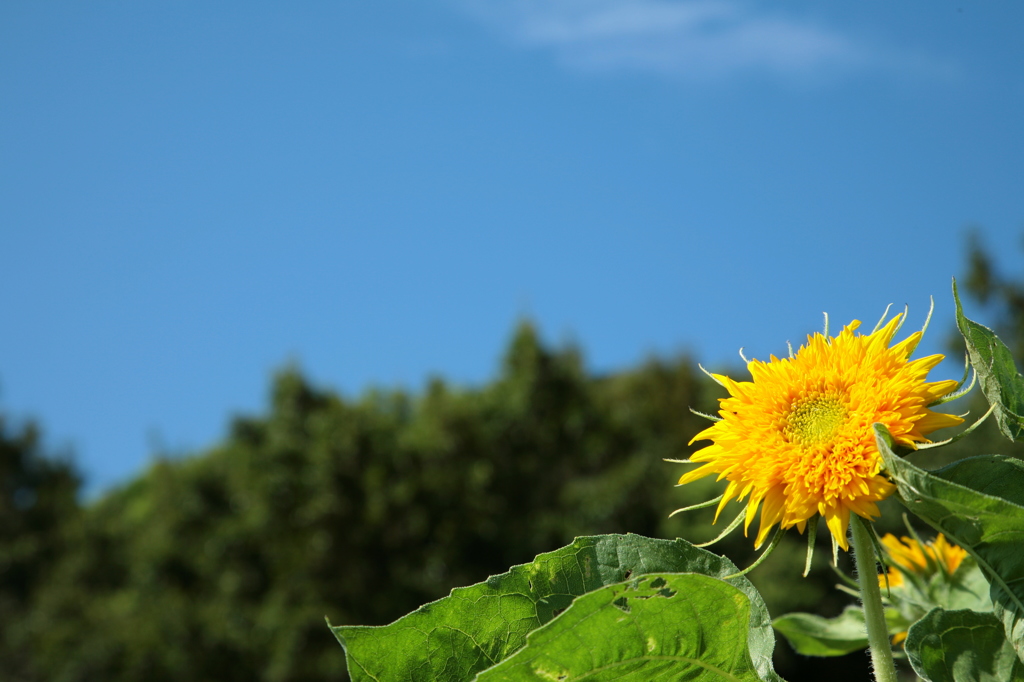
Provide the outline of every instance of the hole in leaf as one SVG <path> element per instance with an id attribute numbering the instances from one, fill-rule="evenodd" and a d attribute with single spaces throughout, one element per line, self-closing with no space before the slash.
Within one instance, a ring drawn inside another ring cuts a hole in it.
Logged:
<path id="1" fill-rule="evenodd" d="M 656 589 L 662 587 L 667 584 L 666 580 L 660 577 L 653 580 L 650 585 L 651 589 Z"/>

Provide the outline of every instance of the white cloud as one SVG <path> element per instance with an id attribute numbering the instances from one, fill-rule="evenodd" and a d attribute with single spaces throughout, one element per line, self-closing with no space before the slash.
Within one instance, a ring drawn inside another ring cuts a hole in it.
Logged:
<path id="1" fill-rule="evenodd" d="M 814 75 L 827 71 L 875 67 L 919 70 L 928 60 L 904 58 L 890 50 L 874 48 L 822 25 L 778 13 L 768 13 L 736 0 L 462 0 L 462 6 L 522 46 L 551 51 L 563 64 L 590 70 L 636 70 L 699 78 L 716 77 L 743 72 L 765 71 L 795 75 Z"/>

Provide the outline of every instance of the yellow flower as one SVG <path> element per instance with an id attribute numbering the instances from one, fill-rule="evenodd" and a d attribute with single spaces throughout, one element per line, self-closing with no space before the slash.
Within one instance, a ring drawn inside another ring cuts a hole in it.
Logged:
<path id="1" fill-rule="evenodd" d="M 755 545 L 760 546 L 776 523 L 784 529 L 796 526 L 802 534 L 808 521 L 820 513 L 838 544 L 848 550 L 847 531 L 850 511 L 868 519 L 880 515 L 876 504 L 896 489 L 880 472 L 882 464 L 871 425 L 877 422 L 885 425 L 898 443 L 911 447 L 927 441 L 928 433 L 963 422 L 959 417 L 934 412 L 927 407 L 957 388 L 958 381 L 925 382 L 928 373 L 944 358 L 938 354 L 912 361 L 908 360 L 923 331 L 889 347 L 904 315 L 899 315 L 869 335 L 854 334 L 860 323 L 854 320 L 835 338 L 815 333 L 791 358 L 747 362 L 753 382 L 738 382 L 721 375 L 711 375 L 728 390 L 730 397 L 720 400 L 720 419 L 693 439 L 714 441 L 689 459 L 706 464 L 680 477 L 680 486 L 712 474 L 730 481 L 718 507 L 719 514 L 730 500 L 748 498 L 745 521 L 745 533 L 761 505 L 761 522 Z"/>
<path id="2" fill-rule="evenodd" d="M 949 574 L 953 574 L 967 555 L 966 550 L 947 541 L 941 532 L 935 539 L 922 545 L 912 538 L 905 536 L 898 539 L 893 534 L 887 534 L 880 540 L 891 562 L 911 573 L 926 575 L 930 573 L 928 569 L 929 557 Z M 890 567 L 888 574 L 888 583 L 890 587 L 897 587 L 903 584 L 903 574 L 898 568 Z M 879 574 L 879 584 L 885 586 L 885 574 Z"/>
<path id="3" fill-rule="evenodd" d="M 881 538 L 881 542 L 891 562 L 911 573 L 927 576 L 935 571 L 935 565 L 930 571 L 928 557 L 944 568 L 946 573 L 953 574 L 967 555 L 966 550 L 947 541 L 941 532 L 934 540 L 922 544 L 912 538 L 904 536 L 898 539 L 893 534 L 887 534 Z M 878 574 L 879 587 L 898 588 L 904 584 L 904 576 L 902 571 L 895 567 L 890 567 L 887 573 Z M 895 633 L 891 641 L 894 646 L 906 640 L 908 631 Z"/>

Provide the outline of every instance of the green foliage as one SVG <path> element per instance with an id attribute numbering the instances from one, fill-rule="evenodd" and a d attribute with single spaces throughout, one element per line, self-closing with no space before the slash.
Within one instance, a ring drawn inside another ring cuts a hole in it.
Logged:
<path id="1" fill-rule="evenodd" d="M 66 545 L 66 527 L 74 522 L 78 514 L 76 498 L 80 480 L 67 461 L 45 457 L 41 451 L 39 431 L 31 423 L 20 429 L 11 429 L 0 416 L 0 667 L 6 680 L 30 680 L 36 678 L 37 670 L 29 649 L 33 632 L 26 626 L 35 598 L 47 587 L 52 565 L 63 555 Z"/>
<path id="2" fill-rule="evenodd" d="M 969 357 L 983 392 L 994 411 L 995 417 L 1002 433 L 1011 440 L 1020 440 L 1024 431 L 1024 379 L 1017 371 L 1012 354 L 992 330 L 965 317 L 955 282 L 953 288 L 956 307 L 956 318 L 958 327 L 964 339 Z"/>
<path id="3" fill-rule="evenodd" d="M 784 636 L 798 653 L 809 656 L 831 657 L 844 655 L 865 649 L 868 644 L 863 608 L 857 606 L 849 606 L 836 618 L 824 618 L 815 614 L 796 612 L 784 615 L 774 620 L 772 625 Z M 890 634 L 894 635 L 905 630 L 908 624 L 896 609 L 886 609 L 886 617 Z"/>
<path id="4" fill-rule="evenodd" d="M 829 619 L 807 613 L 790 613 L 775 619 L 772 624 L 780 633 L 784 635 L 797 652 L 810 656 L 840 656 L 867 648 L 867 639 L 863 609 L 858 607 L 848 607 L 839 616 Z"/>
<path id="5" fill-rule="evenodd" d="M 990 612 L 982 613 L 969 610 L 946 610 L 937 607 L 911 627 L 906 642 L 907 655 L 917 673 L 930 682 L 1019 682 L 1024 680 L 1024 666 L 1005 636 L 999 619 Z"/>
<path id="6" fill-rule="evenodd" d="M 934 472 L 924 471 L 897 456 L 892 449 L 891 438 L 879 424 L 876 428 L 878 444 L 887 469 L 897 486 L 903 503 L 920 518 L 971 553 L 983 570 L 991 585 L 991 597 L 996 615 L 1002 618 L 1009 640 L 1020 654 L 1024 654 L 1024 554 L 1021 549 L 1024 544 L 1024 461 L 993 455 L 975 457 L 960 461 Z"/>
<path id="7" fill-rule="evenodd" d="M 601 588 L 577 598 L 562 616 L 530 634 L 525 648 L 474 678 L 479 682 L 517 682 L 586 679 L 596 682 L 644 682 L 654 679 L 693 679 L 737 682 L 762 680 L 751 660 L 746 637 L 751 606 L 744 592 L 722 581 L 699 574 L 650 574 L 633 580 Z M 770 659 L 770 646 L 758 652 L 763 659 Z"/>
<path id="8" fill-rule="evenodd" d="M 347 652 L 350 674 L 355 682 L 380 679 L 460 682 L 512 655 L 523 646 L 528 635 L 568 608 L 575 598 L 646 573 L 689 572 L 722 579 L 738 571 L 732 562 L 681 540 L 658 540 L 630 534 L 577 538 L 570 546 L 538 556 L 535 560 L 473 586 L 454 589 L 449 597 L 433 602 L 385 627 L 336 627 L 332 629 Z M 746 641 L 750 629 L 750 655 L 747 659 L 765 679 L 776 679 L 770 662 L 774 643 L 767 609 L 754 587 L 742 576 L 728 579 L 743 596 L 743 626 L 727 632 L 729 638 Z M 576 624 L 545 629 L 544 647 L 560 648 L 567 627 L 578 633 Z M 586 607 L 559 616 L 558 621 L 579 617 L 601 607 L 609 592 Z M 637 617 L 662 621 L 666 609 L 658 608 Z M 665 607 L 669 614 L 692 607 L 679 599 Z M 654 629 L 650 635 L 661 641 L 680 636 Z M 481 675 L 481 679 L 499 679 L 492 675 Z M 599 637 L 600 628 L 588 636 Z M 602 622 L 614 612 L 601 615 Z M 617 594 L 624 593 L 620 584 Z"/>

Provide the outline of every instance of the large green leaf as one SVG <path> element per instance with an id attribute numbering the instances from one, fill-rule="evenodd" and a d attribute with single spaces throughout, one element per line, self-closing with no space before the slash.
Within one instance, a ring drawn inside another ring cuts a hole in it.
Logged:
<path id="1" fill-rule="evenodd" d="M 789 613 L 774 620 L 772 625 L 785 636 L 796 652 L 810 656 L 841 656 L 868 647 L 864 611 L 857 607 L 848 607 L 838 617 L 829 619 L 811 613 Z"/>
<path id="2" fill-rule="evenodd" d="M 981 613 L 969 610 L 947 611 L 937 607 L 912 626 L 904 646 L 911 664 L 919 676 L 931 682 L 1024 682 L 1024 666 L 1005 637 L 1002 624 L 992 612 Z"/>
<path id="3" fill-rule="evenodd" d="M 347 654 L 349 672 L 355 682 L 370 680 L 441 682 L 462 682 L 516 652 L 525 644 L 527 635 L 566 609 L 577 596 L 650 572 L 697 573 L 722 579 L 738 570 L 728 559 L 698 548 L 683 540 L 658 540 L 630 534 L 581 537 L 569 545 L 472 586 L 454 589 L 450 596 L 437 600 L 385 627 L 345 626 L 331 627 Z M 750 599 L 748 646 L 756 671 L 765 680 L 778 680 L 770 662 L 775 640 L 766 606 L 752 584 L 742 576 L 728 580 Z"/>
<path id="4" fill-rule="evenodd" d="M 992 330 L 965 317 L 954 279 L 953 286 L 957 325 L 965 341 L 971 363 L 977 373 L 980 385 L 994 412 L 1000 429 L 1010 440 L 1019 440 L 1024 434 L 1024 378 L 1017 371 L 1011 352 Z"/>
<path id="5" fill-rule="evenodd" d="M 590 682 L 646 682 L 653 680 L 759 681 L 746 643 L 751 602 L 740 590 L 720 580 L 697 574 L 649 574 L 637 579 L 601 588 L 576 599 L 564 614 L 529 635 L 526 647 L 475 678 L 479 682 L 538 682 L 586 680 Z"/>
<path id="6" fill-rule="evenodd" d="M 814 614 L 797 612 L 784 615 L 772 621 L 775 629 L 785 636 L 794 650 L 803 655 L 824 657 L 839 656 L 867 648 L 868 644 L 864 612 L 862 608 L 855 606 L 849 606 L 836 618 L 825 618 Z M 890 634 L 894 634 L 904 631 L 908 624 L 895 609 L 886 609 L 886 618 Z"/>
<path id="7" fill-rule="evenodd" d="M 907 508 L 969 552 L 977 561 L 989 582 L 994 612 L 1003 622 L 1007 636 L 1020 656 L 1024 659 L 1024 461 L 995 455 L 966 458 L 934 472 L 926 472 L 893 453 L 891 436 L 882 424 L 875 424 L 876 440 L 888 472 L 897 486 L 901 498 Z"/>

